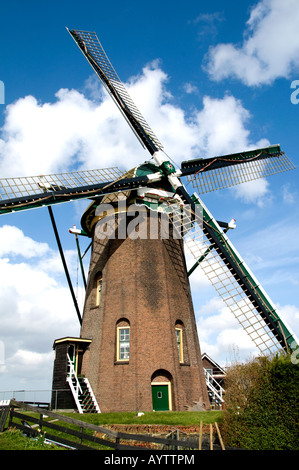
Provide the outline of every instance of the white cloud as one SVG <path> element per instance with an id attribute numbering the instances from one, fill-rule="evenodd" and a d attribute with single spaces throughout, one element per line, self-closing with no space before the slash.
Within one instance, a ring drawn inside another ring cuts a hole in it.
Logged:
<path id="1" fill-rule="evenodd" d="M 199 91 L 197 86 L 194 85 L 188 82 L 183 85 L 183 87 L 184 91 L 188 94 L 198 94 Z"/>
<path id="2" fill-rule="evenodd" d="M 217 34 L 218 24 L 224 20 L 222 13 L 218 12 L 212 13 L 203 13 L 197 16 L 191 23 L 198 25 L 198 39 L 203 40 L 207 36 L 215 38 Z"/>
<path id="3" fill-rule="evenodd" d="M 53 353 L 39 353 L 31 351 L 19 349 L 7 362 L 12 364 L 13 368 L 16 368 L 16 363 L 18 368 L 26 367 L 27 370 L 34 369 L 38 370 L 48 364 L 49 360 L 53 360 Z"/>
<path id="4" fill-rule="evenodd" d="M 244 34 L 243 43 L 239 46 L 232 44 L 220 44 L 210 48 L 207 59 L 207 69 L 211 77 L 216 80 L 220 80 L 230 77 L 236 78 L 249 86 L 268 84 L 281 77 L 288 78 L 291 72 L 298 69 L 299 63 L 299 38 L 298 33 L 299 11 L 299 4 L 297 0 L 261 0 L 252 10 Z"/>
<path id="5" fill-rule="evenodd" d="M 41 256 L 49 250 L 49 246 L 45 243 L 37 242 L 26 236 L 23 233 L 20 229 L 14 226 L 5 225 L 0 228 L 0 256 L 3 256 L 5 254 L 17 255 L 21 255 L 27 258 L 31 258 L 37 256 Z"/>
<path id="6" fill-rule="evenodd" d="M 242 361 L 246 360 L 259 354 L 258 349 L 238 321 L 220 298 L 212 298 L 202 305 L 197 315 L 197 326 L 202 353 L 205 352 L 209 355 L 221 365 L 224 366 L 235 360 Z M 278 306 L 278 310 L 280 317 L 286 326 L 291 325 L 290 331 L 294 333 L 299 330 L 299 308 L 293 305 Z"/>
<path id="7" fill-rule="evenodd" d="M 0 380 L 0 390 L 6 390 L 15 384 L 19 387 L 26 383 L 28 388 L 32 388 L 34 383 L 46 383 L 50 389 L 53 366 L 53 358 L 52 345 L 55 338 L 71 335 L 75 336 L 79 335 L 79 324 L 69 290 L 65 285 L 65 279 L 60 276 L 62 270 L 60 265 L 52 262 L 56 257 L 51 249 L 46 244 L 40 243 L 24 235 L 22 231 L 16 227 L 4 226 L 0 231 L 0 238 L 3 243 L 0 261 L 0 314 L 1 322 L 0 341 L 4 351 L 4 362 L 2 357 Z M 77 295 L 81 308 L 84 297 L 83 288 L 79 288 Z M 26 251 L 30 250 L 30 257 Z M 13 255 L 11 259 L 7 257 Z"/>
<path id="8" fill-rule="evenodd" d="M 238 360 L 244 360 L 248 359 L 250 355 L 258 354 L 257 348 L 244 330 L 239 324 L 230 310 L 219 297 L 212 298 L 201 307 L 197 317 L 197 326 L 202 353 L 205 352 L 216 360 L 221 365 L 225 365 L 235 359 L 233 356 L 234 351 L 238 351 L 239 356 Z"/>
<path id="9" fill-rule="evenodd" d="M 115 165 L 123 167 L 125 161 L 126 169 L 149 159 L 149 153 L 142 148 L 121 114 L 111 99 L 101 92 L 97 101 L 87 97 L 75 90 L 62 89 L 57 92 L 53 103 L 42 103 L 32 96 L 21 98 L 14 103 L 7 106 L 5 122 L 2 129 L 2 140 L 0 140 L 0 170 L 3 177 L 36 175 L 68 171 L 72 169 L 86 169 L 110 167 Z M 217 155 L 243 150 L 257 145 L 251 141 L 247 126 L 251 117 L 240 101 L 231 96 L 225 96 L 221 99 L 213 99 L 208 96 L 203 97 L 202 107 L 194 111 L 192 115 L 187 115 L 174 101 L 166 86 L 168 79 L 167 75 L 159 68 L 157 63 L 153 63 L 143 69 L 142 74 L 131 79 L 127 85 L 128 91 L 172 159 L 178 163 L 189 158 Z M 92 97 L 92 89 L 98 85 L 91 82 L 87 91 Z"/>
<path id="10" fill-rule="evenodd" d="M 260 207 L 263 207 L 270 203 L 272 199 L 272 195 L 269 188 L 269 182 L 265 179 L 262 178 L 260 179 L 243 183 L 232 188 L 232 191 L 235 196 L 236 197 L 246 203 L 255 204 Z"/>
<path id="11" fill-rule="evenodd" d="M 283 201 L 287 204 L 293 204 L 295 201 L 297 197 L 297 191 L 292 190 L 290 186 L 290 184 L 286 183 L 288 184 L 283 185 L 282 189 L 282 193 Z"/>
<path id="12" fill-rule="evenodd" d="M 208 96 L 203 97 L 203 109 L 197 113 L 196 117 L 197 129 L 197 138 L 200 143 L 201 150 L 206 152 L 207 156 L 223 155 L 249 149 L 249 148 L 269 145 L 266 139 L 255 144 L 250 141 L 250 132 L 247 128 L 251 115 L 248 110 L 244 108 L 241 101 L 230 95 L 226 95 L 223 99 L 214 99 Z"/>
<path id="13" fill-rule="evenodd" d="M 51 396 L 50 391 L 53 371 L 54 351 L 40 352 L 24 349 L 17 349 L 14 354 L 7 358 L 1 374 L 2 378 L 6 385 L 6 387 L 1 387 L 2 391 L 7 391 L 1 394 L 6 398 L 12 398 L 11 391 L 14 391 L 13 397 L 18 400 L 28 400 L 32 399 L 42 401 L 49 401 Z M 8 389 L 7 384 L 11 384 Z"/>
<path id="14" fill-rule="evenodd" d="M 278 305 L 278 311 L 281 316 L 285 319 L 285 323 L 288 325 L 292 325 L 291 332 L 295 332 L 299 331 L 299 308 L 293 305 L 286 305 L 282 306 Z"/>

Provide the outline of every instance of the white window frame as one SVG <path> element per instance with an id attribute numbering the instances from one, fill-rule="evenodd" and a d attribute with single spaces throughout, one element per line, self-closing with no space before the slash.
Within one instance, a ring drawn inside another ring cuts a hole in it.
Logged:
<path id="1" fill-rule="evenodd" d="M 184 362 L 183 345 L 183 329 L 184 328 L 176 326 L 178 327 L 175 327 L 176 340 L 178 348 L 179 360 L 180 364 Z"/>
<path id="2" fill-rule="evenodd" d="M 129 361 L 130 357 L 130 326 L 128 325 L 124 325 L 122 326 L 118 326 L 117 329 L 117 360 L 118 362 L 122 362 Z M 129 343 L 129 348 L 128 357 L 120 357 L 121 355 L 121 344 L 122 342 L 126 342 Z M 128 330 L 129 332 L 129 336 L 128 340 L 121 340 L 121 330 Z"/>

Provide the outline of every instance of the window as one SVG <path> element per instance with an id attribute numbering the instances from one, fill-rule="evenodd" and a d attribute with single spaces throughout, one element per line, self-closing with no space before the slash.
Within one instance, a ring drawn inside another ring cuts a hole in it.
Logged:
<path id="1" fill-rule="evenodd" d="M 102 288 L 102 275 L 100 274 L 96 276 L 96 305 L 99 306 L 101 302 Z"/>
<path id="2" fill-rule="evenodd" d="M 122 326 L 117 328 L 117 360 L 120 361 L 127 361 L 129 360 L 130 350 L 130 327 L 128 326 Z"/>
<path id="3" fill-rule="evenodd" d="M 184 362 L 183 353 L 183 328 L 181 327 L 176 327 L 175 329 L 177 345 L 178 346 L 179 360 L 180 363 Z"/>

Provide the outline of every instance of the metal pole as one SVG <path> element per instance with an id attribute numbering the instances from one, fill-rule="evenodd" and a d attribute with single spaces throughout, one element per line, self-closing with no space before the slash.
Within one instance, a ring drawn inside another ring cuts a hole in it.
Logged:
<path id="1" fill-rule="evenodd" d="M 54 217 L 51 206 L 48 206 L 48 209 L 53 228 L 57 243 L 61 258 L 65 272 L 70 290 L 74 304 L 76 311 L 80 324 L 81 326 L 82 324 L 82 320 L 79 309 L 76 297 L 75 296 L 72 285 L 68 270 L 63 252 L 59 237 Z"/>
<path id="2" fill-rule="evenodd" d="M 77 234 L 75 234 L 76 243 L 77 247 L 78 255 L 79 258 L 81 271 L 84 284 L 85 290 L 87 286 L 86 281 L 83 265 L 82 260 L 80 248 L 79 242 Z"/>

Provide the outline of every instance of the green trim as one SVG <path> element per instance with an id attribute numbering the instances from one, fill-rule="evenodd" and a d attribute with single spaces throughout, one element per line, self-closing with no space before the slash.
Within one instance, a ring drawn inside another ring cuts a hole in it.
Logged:
<path id="1" fill-rule="evenodd" d="M 136 169 L 136 176 L 145 176 L 159 172 L 162 174 L 163 173 L 161 169 L 156 165 L 152 163 L 148 162 L 138 166 Z"/>
<path id="2" fill-rule="evenodd" d="M 164 175 L 168 176 L 169 175 L 173 173 L 175 173 L 176 169 L 173 164 L 169 161 L 164 161 L 161 165 L 160 167 Z"/>

